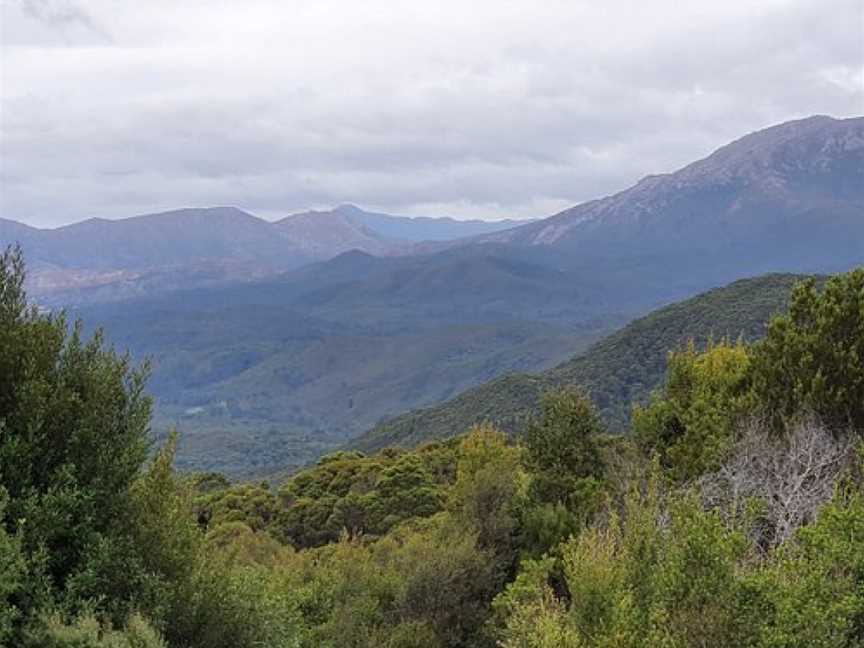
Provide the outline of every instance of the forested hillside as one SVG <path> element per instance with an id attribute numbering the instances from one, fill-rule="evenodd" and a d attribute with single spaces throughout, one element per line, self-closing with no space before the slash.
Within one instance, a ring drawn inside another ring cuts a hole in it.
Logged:
<path id="1" fill-rule="evenodd" d="M 759 278 L 742 280 L 656 311 L 631 323 L 595 344 L 585 352 L 539 374 L 510 374 L 467 391 L 440 405 L 406 413 L 383 423 L 350 442 L 350 447 L 368 451 L 390 446 L 410 446 L 455 435 L 475 424 L 489 422 L 504 431 L 513 432 L 539 411 L 542 394 L 552 389 L 578 385 L 588 391 L 609 429 L 620 433 L 628 427 L 631 404 L 645 400 L 651 391 L 660 385 L 665 374 L 667 354 L 692 340 L 701 348 L 711 340 L 731 339 L 756 340 L 764 334 L 765 322 L 774 314 L 785 310 L 791 285 L 802 278 L 792 275 L 769 275 Z"/>
<path id="2" fill-rule="evenodd" d="M 795 285 L 787 314 L 772 315 L 760 342 L 724 341 L 680 347 L 669 357 L 667 378 L 649 402 L 634 409 L 631 435 L 611 435 L 591 399 L 576 386 L 545 393 L 539 410 L 510 438 L 490 424 L 472 426 L 453 438 L 417 448 L 331 454 L 277 486 L 265 483 L 232 484 L 219 474 L 178 474 L 173 466 L 176 437 L 156 449 L 150 446 L 146 369 L 137 369 L 59 315 L 45 314 L 27 304 L 21 255 L 9 250 L 0 257 L 0 645 L 18 648 L 378 648 L 581 648 L 658 646 L 846 647 L 864 645 L 864 467 L 861 441 L 864 417 L 864 270 Z M 776 277 L 767 280 L 778 292 L 792 278 Z"/>

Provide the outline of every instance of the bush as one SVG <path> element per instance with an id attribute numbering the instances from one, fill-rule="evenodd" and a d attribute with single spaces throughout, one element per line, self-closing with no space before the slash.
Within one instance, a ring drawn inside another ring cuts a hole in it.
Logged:
<path id="1" fill-rule="evenodd" d="M 49 616 L 45 621 L 44 628 L 37 643 L 44 648 L 169 648 L 157 631 L 141 616 L 134 614 L 130 617 L 125 628 L 121 630 L 115 630 L 104 624 L 91 614 L 84 614 L 75 618 L 72 622 L 66 622 L 57 614 Z"/>
<path id="2" fill-rule="evenodd" d="M 740 343 L 720 342 L 712 345 L 703 353 L 698 352 L 692 342 L 684 350 L 670 353 L 666 383 L 661 391 L 656 393 L 647 407 L 635 407 L 633 413 L 633 430 L 637 442 L 645 452 L 658 454 L 662 464 L 676 480 L 685 481 L 717 468 L 727 456 L 736 439 L 737 422 L 754 408 L 750 385 L 750 355 L 747 347 Z"/>
<path id="3" fill-rule="evenodd" d="M 753 357 L 753 388 L 760 404 L 771 416 L 775 429 L 781 429 L 785 422 L 802 411 L 811 411 L 833 431 L 864 430 L 864 268 L 830 278 L 820 292 L 813 280 L 798 284 L 793 291 L 789 313 L 771 320 L 764 340 L 756 345 Z"/>

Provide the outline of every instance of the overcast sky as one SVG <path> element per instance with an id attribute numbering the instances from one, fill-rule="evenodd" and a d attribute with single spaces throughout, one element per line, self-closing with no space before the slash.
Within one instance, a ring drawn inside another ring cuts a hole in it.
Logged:
<path id="1" fill-rule="evenodd" d="M 864 115 L 864 3 L 860 0 L 615 0 L 447 1 L 207 0 L 2 0 L 2 65 L 0 81 L 0 216 L 43 227 L 94 216 L 114 218 L 178 207 L 232 204 L 268 218 L 348 202 L 392 213 L 491 218 L 541 216 L 627 187 L 646 174 L 670 171 L 743 134 L 785 120 L 819 113 L 839 116 Z"/>

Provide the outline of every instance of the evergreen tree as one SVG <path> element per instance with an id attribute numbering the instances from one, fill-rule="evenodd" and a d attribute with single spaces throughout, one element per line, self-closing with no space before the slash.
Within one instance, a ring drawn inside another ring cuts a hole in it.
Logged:
<path id="1" fill-rule="evenodd" d="M 789 314 L 774 316 L 769 325 L 765 339 L 756 345 L 753 361 L 753 385 L 756 396 L 779 430 L 785 420 L 806 410 L 814 414 L 835 431 L 850 428 L 864 431 L 864 268 L 829 278 L 821 292 L 813 280 L 800 283 L 793 291 Z"/>

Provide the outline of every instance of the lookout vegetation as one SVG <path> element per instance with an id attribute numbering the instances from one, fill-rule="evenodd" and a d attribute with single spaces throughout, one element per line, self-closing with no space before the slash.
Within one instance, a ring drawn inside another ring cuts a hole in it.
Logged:
<path id="1" fill-rule="evenodd" d="M 9 249 L 0 258 L 0 645 L 28 648 L 459 647 L 547 648 L 618 647 L 864 647 L 864 269 L 833 277 L 820 287 L 805 281 L 794 288 L 788 313 L 772 318 L 762 341 L 751 344 L 722 340 L 670 350 L 666 382 L 645 405 L 634 408 L 629 433 L 610 436 L 590 399 L 577 385 L 546 394 L 540 414 L 510 436 L 481 424 L 454 438 L 416 448 L 330 454 L 276 488 L 266 483 L 231 483 L 218 474 L 179 474 L 172 467 L 176 436 L 160 447 L 150 446 L 147 368 L 135 366 L 60 314 L 42 314 L 26 299 L 21 252 Z"/>

